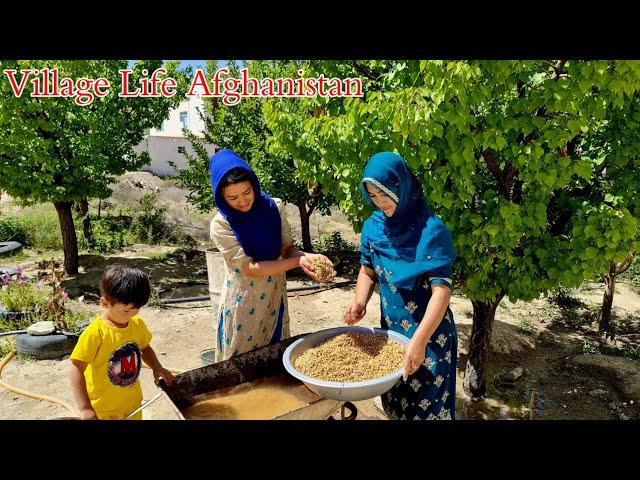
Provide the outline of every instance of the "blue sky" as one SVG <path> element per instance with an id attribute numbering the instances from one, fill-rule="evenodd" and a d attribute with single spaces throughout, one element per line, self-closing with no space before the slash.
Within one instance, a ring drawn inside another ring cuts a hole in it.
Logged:
<path id="1" fill-rule="evenodd" d="M 194 71 L 198 68 L 200 68 L 204 70 L 206 68 L 205 64 L 205 60 L 182 60 L 181 66 L 184 67 L 191 66 L 193 71 Z"/>
<path id="2" fill-rule="evenodd" d="M 206 69 L 205 60 L 181 60 L 181 67 L 191 66 L 194 72 L 197 68 Z M 226 64 L 226 61 L 219 61 L 218 67 L 220 67 Z M 135 61 L 133 60 L 129 60 L 129 67 L 131 67 Z"/>

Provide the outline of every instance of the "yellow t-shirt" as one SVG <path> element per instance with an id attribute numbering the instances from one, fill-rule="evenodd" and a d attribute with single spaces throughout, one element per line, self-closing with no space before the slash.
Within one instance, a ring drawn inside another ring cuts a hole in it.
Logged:
<path id="1" fill-rule="evenodd" d="M 121 418 L 142 404 L 142 392 L 138 378 L 142 365 L 141 351 L 149 346 L 152 336 L 142 319 L 137 316 L 132 317 L 127 326 L 122 329 L 108 324 L 98 315 L 90 325 L 82 332 L 70 358 L 88 363 L 84 375 L 91 404 L 99 418 Z"/>

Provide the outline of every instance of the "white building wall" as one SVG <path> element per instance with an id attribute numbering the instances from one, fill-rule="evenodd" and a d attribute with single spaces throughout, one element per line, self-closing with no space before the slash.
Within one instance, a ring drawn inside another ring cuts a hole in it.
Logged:
<path id="1" fill-rule="evenodd" d="M 151 163 L 142 167 L 140 171 L 148 171 L 158 176 L 162 177 L 175 174 L 175 170 L 169 163 L 170 161 L 175 163 L 179 170 L 187 167 L 187 160 L 184 155 L 178 151 L 178 147 L 184 147 L 186 153 L 190 155 L 196 155 L 189 141 L 183 137 L 155 136 L 150 136 L 134 148 L 135 152 L 148 151 L 151 158 Z M 209 156 L 214 154 L 216 150 L 215 145 L 209 144 L 204 144 Z"/>
<path id="2" fill-rule="evenodd" d="M 204 128 L 204 121 L 200 118 L 199 110 L 203 110 L 203 100 L 198 95 L 182 101 L 177 108 L 171 111 L 168 119 L 163 122 L 162 129 L 150 129 L 150 136 L 157 136 L 178 137 L 182 136 L 182 130 L 183 126 L 180 120 L 180 112 L 187 112 L 189 130 L 199 136 L 203 136 Z"/>
<path id="3" fill-rule="evenodd" d="M 168 119 L 163 122 L 162 129 L 151 129 L 147 137 L 133 149 L 137 152 L 148 151 L 152 161 L 139 170 L 148 171 L 162 177 L 177 173 L 168 161 L 174 162 L 179 169 L 186 168 L 187 160 L 184 155 L 177 150 L 182 146 L 189 155 L 195 154 L 190 142 L 184 137 L 182 131 L 183 125 L 180 119 L 180 112 L 186 112 L 188 121 L 188 129 L 200 138 L 204 137 L 204 122 L 200 116 L 199 110 L 203 110 L 203 100 L 197 95 L 181 102 L 178 107 L 170 112 Z M 206 143 L 205 148 L 210 156 L 214 154 L 216 150 L 215 145 Z"/>

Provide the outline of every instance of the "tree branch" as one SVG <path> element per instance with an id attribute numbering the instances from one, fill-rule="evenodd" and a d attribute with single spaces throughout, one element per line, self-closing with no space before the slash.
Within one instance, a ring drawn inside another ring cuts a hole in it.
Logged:
<path id="1" fill-rule="evenodd" d="M 564 71 L 564 67 L 567 61 L 565 60 L 560 60 L 556 62 L 557 63 L 553 66 L 554 72 L 554 76 L 553 74 L 552 79 L 557 81 L 560 77 L 562 74 L 567 73 Z"/>
<path id="2" fill-rule="evenodd" d="M 497 183 L 502 175 L 502 171 L 496 163 L 494 159 L 493 153 L 487 150 L 483 150 L 481 153 L 483 157 L 487 163 L 487 165 Z"/>
<path id="3" fill-rule="evenodd" d="M 358 72 L 367 78 L 379 84 L 379 82 L 381 75 L 376 73 L 372 69 L 365 65 L 359 64 L 356 60 L 351 60 L 346 63 L 353 68 Z"/>
<path id="4" fill-rule="evenodd" d="M 319 203 L 322 186 L 320 185 L 315 185 L 312 191 L 311 198 L 312 196 L 312 201 L 309 203 L 310 207 L 308 211 L 307 210 L 307 215 L 310 217 L 313 212 Z"/>
<path id="5" fill-rule="evenodd" d="M 632 264 L 636 253 L 635 251 L 631 251 L 625 260 L 621 263 L 616 265 L 616 274 L 618 275 L 624 273 Z"/>

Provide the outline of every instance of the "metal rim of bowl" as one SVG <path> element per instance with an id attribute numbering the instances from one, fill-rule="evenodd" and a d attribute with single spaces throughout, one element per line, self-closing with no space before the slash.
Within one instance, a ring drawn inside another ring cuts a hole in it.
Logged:
<path id="1" fill-rule="evenodd" d="M 358 382 L 339 382 L 322 380 L 305 375 L 294 367 L 290 358 L 293 351 L 297 346 L 306 341 L 313 335 L 324 333 L 334 330 L 337 334 L 328 336 L 322 341 L 325 341 L 340 334 L 350 332 L 350 331 L 371 333 L 375 335 L 379 335 L 383 332 L 389 338 L 396 336 L 409 342 L 409 338 L 396 332 L 375 327 L 348 326 L 350 327 L 337 327 L 320 331 L 306 336 L 292 343 L 285 351 L 283 357 L 284 366 L 288 373 L 302 381 L 307 382 L 319 387 L 338 388 L 360 388 L 378 385 L 402 376 L 403 366 L 391 373 L 376 379 Z M 399 343 L 404 346 L 401 342 L 396 342 Z"/>

